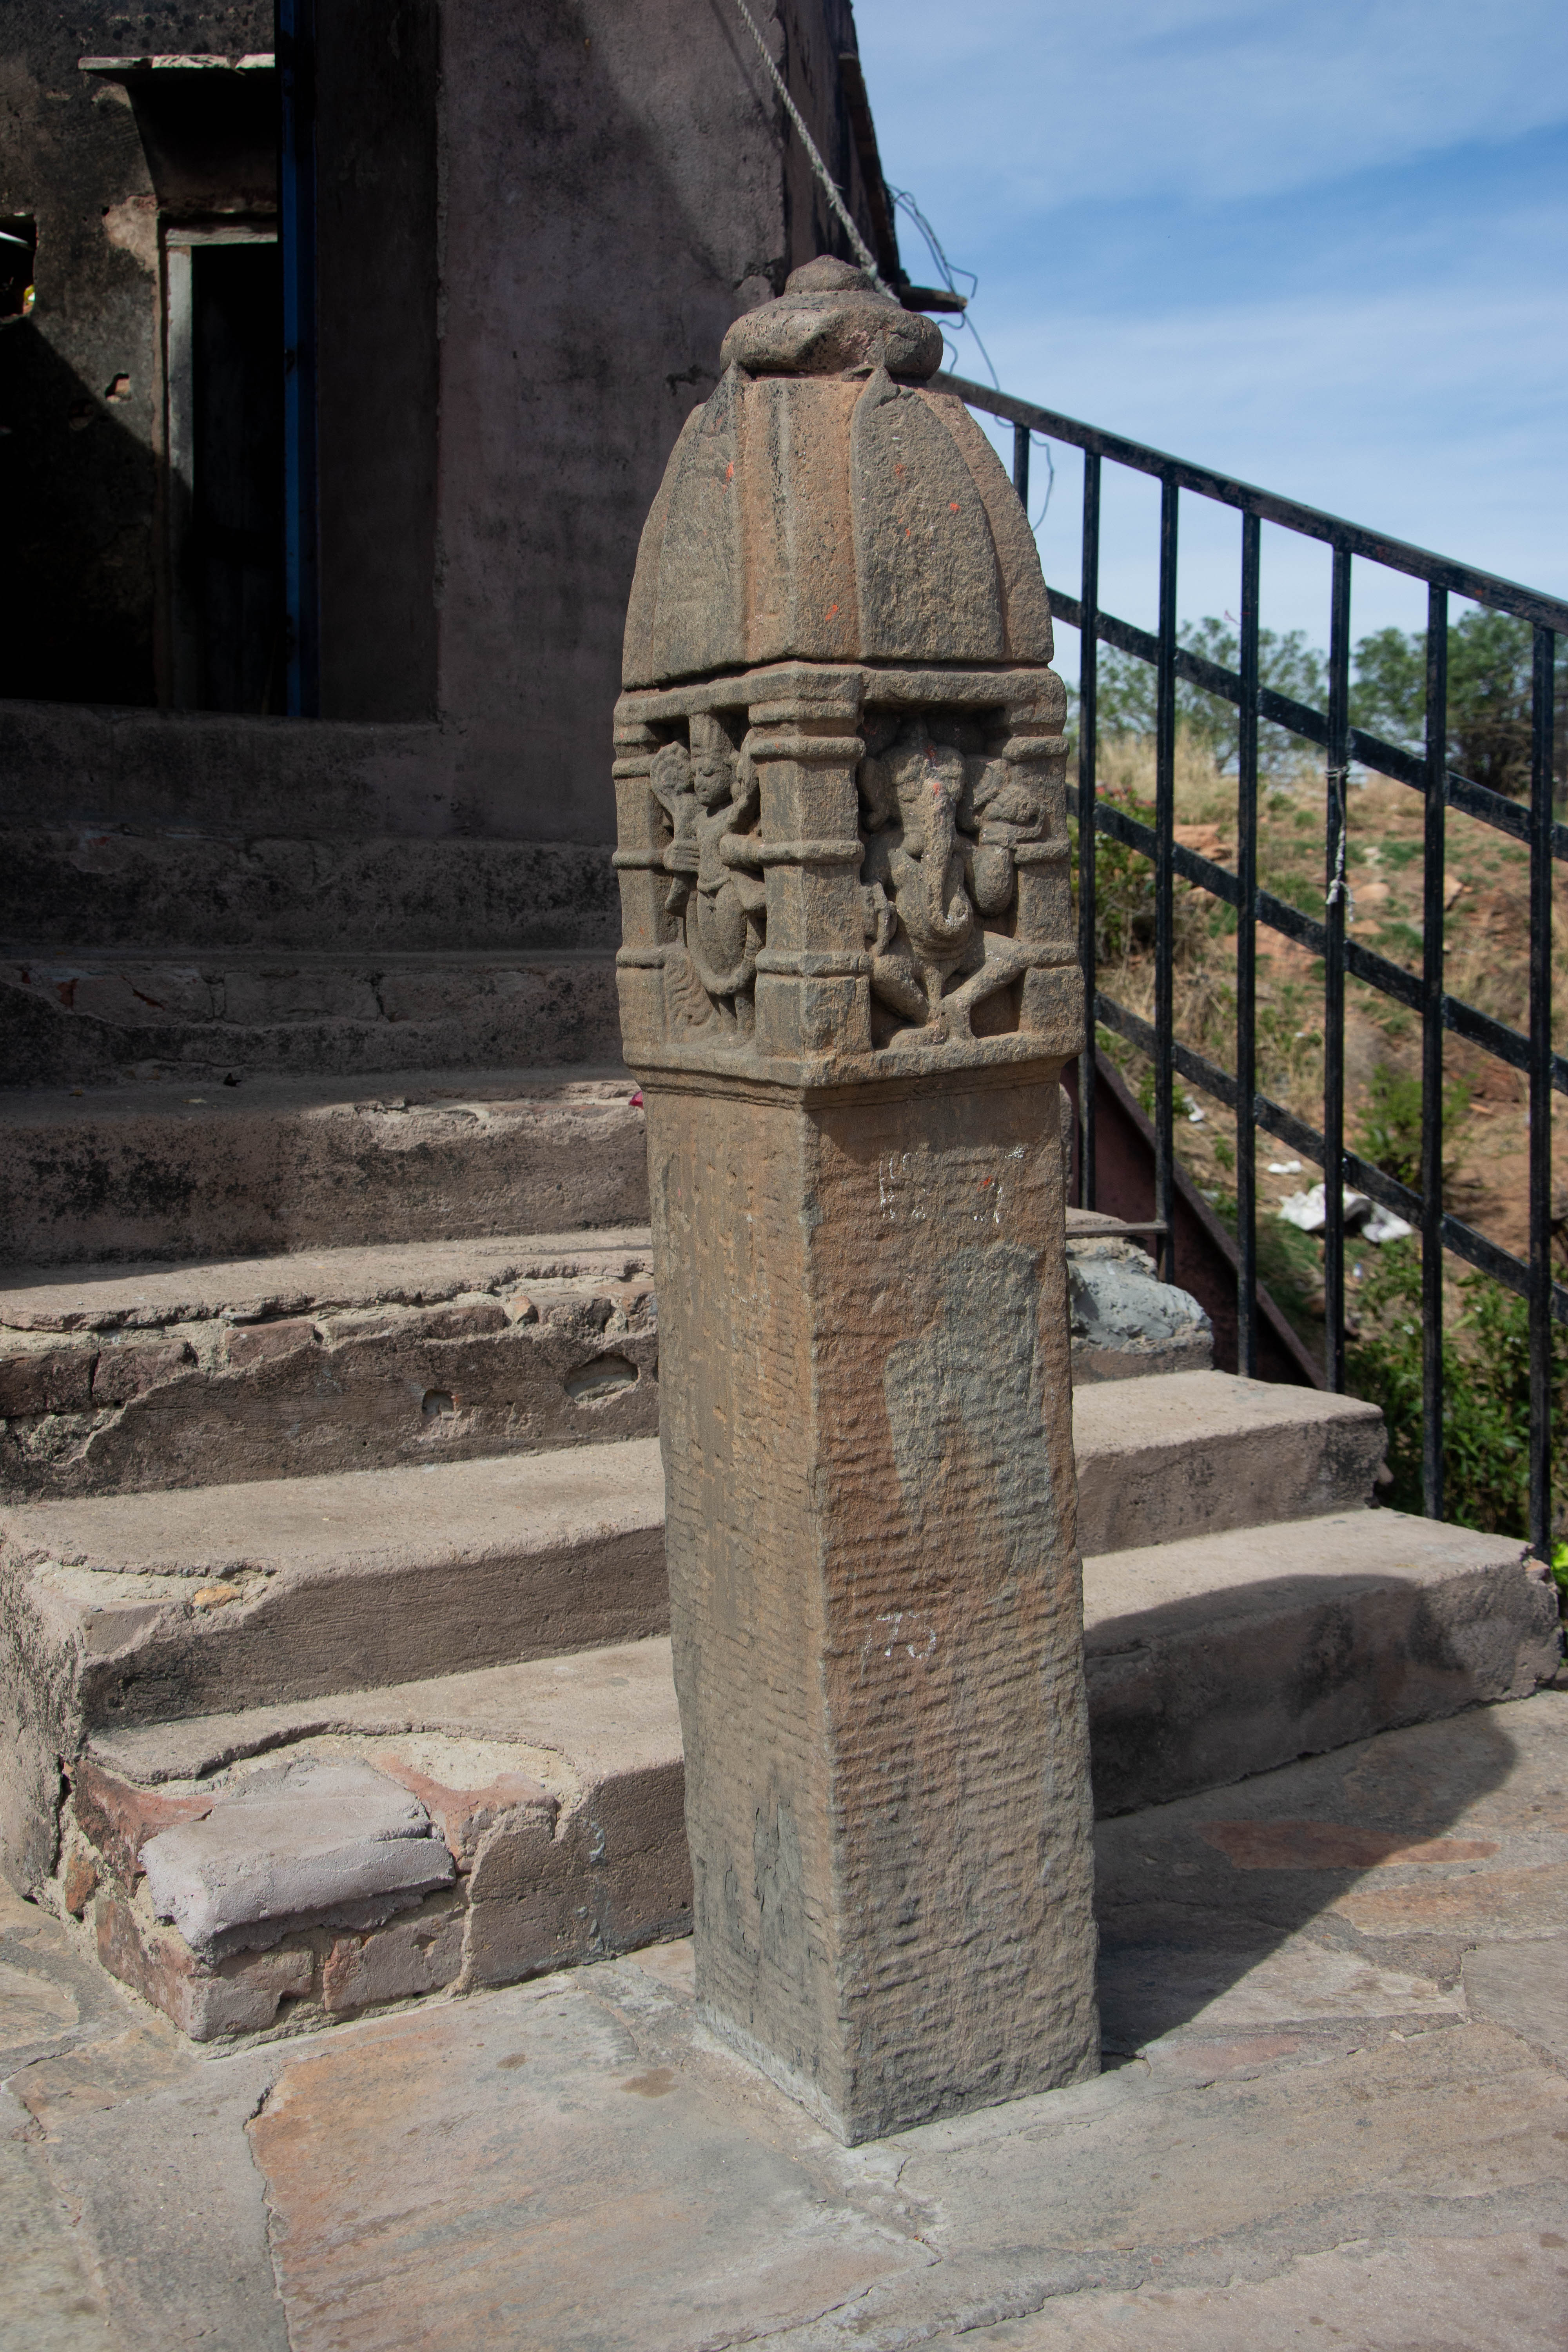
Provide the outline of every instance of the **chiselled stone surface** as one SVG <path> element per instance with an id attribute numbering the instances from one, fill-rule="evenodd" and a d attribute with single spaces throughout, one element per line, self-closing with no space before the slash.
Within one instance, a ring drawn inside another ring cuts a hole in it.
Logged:
<path id="1" fill-rule="evenodd" d="M 821 260 L 731 333 L 721 383 L 679 442 L 645 531 L 629 616 L 618 738 L 624 1050 L 645 1087 L 658 1288 L 672 1622 L 696 1891 L 698 2000 L 707 2021 L 850 2140 L 1094 2070 L 1087 1742 L 1070 1444 L 1058 1073 L 1081 1035 L 1066 826 L 1062 685 L 1049 667 L 1050 616 L 1027 524 L 987 442 L 958 403 L 925 393 L 941 339 L 841 264 Z"/>

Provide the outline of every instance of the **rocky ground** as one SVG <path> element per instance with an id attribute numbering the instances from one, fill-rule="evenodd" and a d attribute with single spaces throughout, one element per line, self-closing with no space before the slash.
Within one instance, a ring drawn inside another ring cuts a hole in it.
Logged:
<path id="1" fill-rule="evenodd" d="M 201 2056 L 162 2019 L 74 1955 L 53 1920 L 8 1896 L 0 1922 L 1 2200 L 0 2337 L 10 2352 L 171 2352 L 189 2345 L 261 2352 L 687 2352 L 756 2341 L 795 2352 L 891 2352 L 914 2344 L 1047 2352 L 1254 2352 L 1324 2343 L 1386 2352 L 1542 2352 L 1568 2342 L 1568 1690 L 1372 1739 L 1225 1789 L 1100 1824 L 1099 1871 L 1105 2071 L 1097 2082 L 844 2150 L 694 2029 L 687 1944 L 460 1999 L 444 1995 L 366 2021 Z"/>

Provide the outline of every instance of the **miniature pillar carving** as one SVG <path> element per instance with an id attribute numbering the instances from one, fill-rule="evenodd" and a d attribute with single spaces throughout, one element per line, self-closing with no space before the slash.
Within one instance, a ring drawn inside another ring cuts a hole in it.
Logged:
<path id="1" fill-rule="evenodd" d="M 924 389 L 941 338 L 839 262 L 815 262 L 728 334 L 718 390 L 688 423 L 645 530 L 628 619 L 616 770 L 624 937 L 619 971 L 626 1056 L 645 1087 L 658 1296 L 671 1608 L 695 1880 L 697 1996 L 706 2023 L 853 2142 L 952 2111 L 1074 2081 L 1097 2069 L 1088 1751 L 1070 1422 L 1058 1075 L 1081 1042 L 1081 990 L 1068 887 L 1062 687 L 1050 667 L 1050 621 L 1032 536 L 994 456 L 960 402 Z"/>

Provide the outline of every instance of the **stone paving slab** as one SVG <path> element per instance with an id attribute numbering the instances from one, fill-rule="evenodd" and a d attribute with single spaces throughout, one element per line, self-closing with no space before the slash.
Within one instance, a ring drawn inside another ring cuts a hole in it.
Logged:
<path id="1" fill-rule="evenodd" d="M 8 1897 L 0 1917 L 3 2063 L 35 2195 L 26 2210 L 29 2261 L 0 2278 L 0 2340 L 38 2352 L 214 2347 L 237 2352 L 689 2352 L 754 2342 L 778 2352 L 902 2352 L 917 2345 L 1051 2352 L 1274 2352 L 1336 2344 L 1377 2352 L 1557 2352 L 1568 2320 L 1568 2074 L 1541 2052 L 1540 2021 L 1568 1981 L 1568 1692 L 1384 1735 L 1234 1787 L 1100 1824 L 1097 1847 L 1108 2069 L 1097 2081 L 847 2150 L 692 2029 L 687 1945 L 205 2060 L 142 2005 L 93 1979 L 54 1922 Z M 8 2333 L 22 2294 L 70 2299 L 88 2282 L 62 2335 Z"/>

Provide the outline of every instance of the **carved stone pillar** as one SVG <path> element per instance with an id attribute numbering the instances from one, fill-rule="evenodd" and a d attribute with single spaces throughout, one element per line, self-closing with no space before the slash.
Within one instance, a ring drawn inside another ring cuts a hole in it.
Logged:
<path id="1" fill-rule="evenodd" d="M 717 391 L 688 424 L 643 533 L 617 717 L 624 1048 L 646 1097 L 658 1298 L 671 1607 L 695 1879 L 697 1997 L 704 2021 L 851 2142 L 1097 2070 L 1089 1770 L 1070 1421 L 1058 1074 L 1080 1045 L 1081 992 L 1069 896 L 1060 687 L 1034 541 L 992 449 L 958 401 L 925 391 L 941 338 L 839 262 L 817 261 L 730 331 Z"/>

